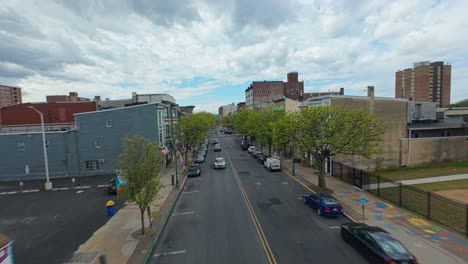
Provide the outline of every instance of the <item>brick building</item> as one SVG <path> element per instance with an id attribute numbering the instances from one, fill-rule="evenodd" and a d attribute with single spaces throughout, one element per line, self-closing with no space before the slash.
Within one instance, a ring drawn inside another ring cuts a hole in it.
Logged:
<path id="1" fill-rule="evenodd" d="M 395 75 L 395 98 L 405 98 L 420 102 L 437 102 L 439 107 L 448 107 L 450 103 L 451 79 L 451 65 L 444 64 L 442 61 L 434 62 L 424 61 L 422 62 L 414 63 L 413 68 L 406 69 L 402 71 L 397 71 Z"/>
<path id="2" fill-rule="evenodd" d="M 25 126 L 29 128 L 28 130 L 34 130 L 34 127 L 40 129 L 41 122 L 40 117 L 33 109 L 29 108 L 31 106 L 35 108 L 43 114 L 45 127 L 48 131 L 59 130 L 68 130 L 74 128 L 75 120 L 74 114 L 88 112 L 92 112 L 97 110 L 96 102 L 91 101 L 89 102 L 76 102 L 30 103 L 15 105 L 0 108 L 0 124 L 2 128 L 2 132 L 13 132 L 18 130 L 24 130 Z"/>
<path id="3" fill-rule="evenodd" d="M 8 86 L 2 85 L 0 85 L 0 108 L 3 107 L 11 105 L 22 104 L 21 88 L 17 87 Z"/>
<path id="4" fill-rule="evenodd" d="M 255 81 L 245 90 L 246 98 L 246 108 L 262 108 L 278 99 L 285 97 L 292 100 L 301 102 L 304 100 L 314 97 L 329 95 L 344 95 L 344 88 L 340 88 L 340 92 L 330 92 L 308 93 L 304 93 L 304 82 L 298 80 L 298 72 L 291 72 L 287 74 L 287 82 L 279 81 Z"/>
<path id="5" fill-rule="evenodd" d="M 90 101 L 90 99 L 81 97 L 79 97 L 77 92 L 69 92 L 69 95 L 47 95 L 46 97 L 46 101 L 49 102 L 75 102 L 86 101 Z"/>

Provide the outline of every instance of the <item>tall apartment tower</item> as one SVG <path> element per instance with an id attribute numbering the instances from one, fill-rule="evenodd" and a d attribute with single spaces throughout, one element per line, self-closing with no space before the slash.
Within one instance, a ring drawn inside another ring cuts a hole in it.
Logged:
<path id="1" fill-rule="evenodd" d="M 448 107 L 450 103 L 451 69 L 451 65 L 445 64 L 441 61 L 435 62 L 424 61 L 422 62 L 414 63 L 413 68 L 406 69 L 402 71 L 397 71 L 395 78 L 395 98 L 407 98 L 415 101 L 430 102 L 437 102 L 439 107 Z"/>
<path id="2" fill-rule="evenodd" d="M 0 85 L 0 107 L 4 107 L 6 106 L 20 104 L 22 103 L 21 88 L 8 86 Z"/>

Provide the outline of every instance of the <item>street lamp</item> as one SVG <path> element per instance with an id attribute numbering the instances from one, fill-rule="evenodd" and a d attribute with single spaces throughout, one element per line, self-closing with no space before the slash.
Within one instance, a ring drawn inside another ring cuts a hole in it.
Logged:
<path id="1" fill-rule="evenodd" d="M 44 121 L 43 114 L 34 107 L 32 106 L 28 106 L 28 108 L 30 108 L 37 112 L 40 116 L 41 122 L 42 138 L 43 146 L 44 157 L 45 169 L 46 177 L 45 190 L 51 190 L 52 188 L 52 182 L 50 182 L 49 177 L 48 160 L 46 147 L 45 130 L 44 125 Z"/>

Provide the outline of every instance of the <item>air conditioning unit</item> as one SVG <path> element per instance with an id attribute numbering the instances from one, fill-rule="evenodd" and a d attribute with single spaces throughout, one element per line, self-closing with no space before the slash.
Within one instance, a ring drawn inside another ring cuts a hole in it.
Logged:
<path id="1" fill-rule="evenodd" d="M 100 164 L 101 163 L 104 163 L 106 161 L 103 159 L 99 159 Z"/>

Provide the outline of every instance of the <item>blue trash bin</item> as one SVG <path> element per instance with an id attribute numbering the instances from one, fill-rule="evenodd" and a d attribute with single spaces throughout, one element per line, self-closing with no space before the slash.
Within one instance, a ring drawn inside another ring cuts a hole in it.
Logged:
<path id="1" fill-rule="evenodd" d="M 108 216 L 112 216 L 115 215 L 115 203 L 111 200 L 109 200 L 106 204 L 107 210 L 107 214 Z"/>

